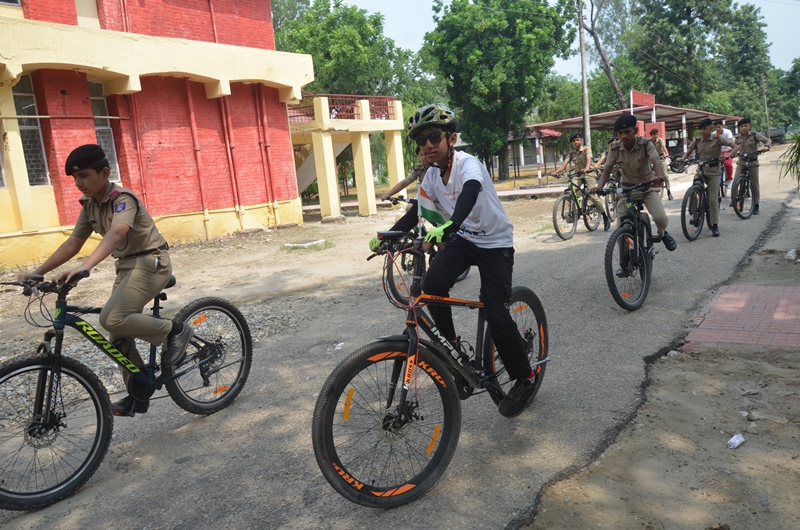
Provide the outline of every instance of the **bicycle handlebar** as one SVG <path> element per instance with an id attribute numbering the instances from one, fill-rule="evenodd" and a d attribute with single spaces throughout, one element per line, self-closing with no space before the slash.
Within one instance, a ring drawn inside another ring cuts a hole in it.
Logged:
<path id="1" fill-rule="evenodd" d="M 68 293 L 80 280 L 90 276 L 90 271 L 83 271 L 75 275 L 70 279 L 75 282 L 75 285 L 69 283 L 59 284 L 54 281 L 45 281 L 43 275 L 34 275 L 28 280 L 9 282 L 0 282 L 0 285 L 10 285 L 23 287 L 23 295 L 28 296 L 49 293 L 56 293 L 60 295 Z"/>
<path id="2" fill-rule="evenodd" d="M 602 189 L 597 191 L 597 195 L 603 196 L 615 192 L 618 194 L 626 194 L 631 193 L 635 191 L 645 191 L 651 187 L 651 180 L 646 182 L 641 183 L 631 186 L 623 187 L 621 186 L 614 189 Z"/>

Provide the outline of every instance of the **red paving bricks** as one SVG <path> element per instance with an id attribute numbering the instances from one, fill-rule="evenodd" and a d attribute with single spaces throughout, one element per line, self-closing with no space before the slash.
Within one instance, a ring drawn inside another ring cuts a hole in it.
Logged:
<path id="1" fill-rule="evenodd" d="M 724 288 L 717 295 L 704 309 L 705 314 L 700 325 L 688 334 L 684 349 L 697 351 L 721 346 L 727 349 L 751 349 L 755 347 L 762 347 L 774 349 L 791 349 L 800 348 L 800 287 L 777 286 L 779 287 L 732 285 Z"/>

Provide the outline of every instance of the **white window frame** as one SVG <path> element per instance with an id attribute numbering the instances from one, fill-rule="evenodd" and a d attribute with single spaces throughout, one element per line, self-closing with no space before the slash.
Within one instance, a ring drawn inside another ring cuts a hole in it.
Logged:
<path id="1" fill-rule="evenodd" d="M 46 182 L 42 183 L 30 183 L 31 175 L 28 175 L 29 184 L 32 186 L 47 186 L 51 185 L 51 181 L 45 148 L 41 125 L 39 118 L 17 118 L 18 124 L 20 132 L 25 131 L 36 131 L 39 137 L 42 159 L 44 163 L 45 177 Z M 29 96 L 33 99 L 34 116 L 38 116 L 38 109 L 34 92 L 22 92 L 17 88 L 21 85 L 19 83 L 12 88 L 12 94 L 14 97 L 19 96 Z M 36 125 L 24 125 L 19 121 L 24 120 L 35 120 Z M 34 87 L 30 75 L 23 75 L 22 78 L 27 79 L 30 83 L 31 87 Z M 18 109 L 16 113 L 21 114 Z M 16 108 L 16 100 L 15 105 Z"/>
<path id="2" fill-rule="evenodd" d="M 109 177 L 109 181 L 116 182 L 121 182 L 117 153 L 110 121 L 108 118 L 101 118 L 95 117 L 94 121 L 97 143 L 105 150 L 109 163 L 111 172 Z M 93 115 L 98 116 L 109 116 L 108 108 L 105 96 L 93 96 L 91 89 L 93 84 L 96 89 L 99 85 L 100 93 L 104 93 L 102 83 L 89 80 L 90 90 L 90 99 L 92 103 L 98 103 L 102 103 L 103 112 L 99 115 L 94 113 L 94 104 L 92 106 Z M 111 146 L 102 146 L 99 134 L 100 131 L 107 131 L 111 142 Z"/>

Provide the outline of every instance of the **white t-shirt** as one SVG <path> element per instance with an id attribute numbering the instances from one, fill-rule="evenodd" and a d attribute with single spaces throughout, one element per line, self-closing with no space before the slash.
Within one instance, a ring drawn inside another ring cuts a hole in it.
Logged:
<path id="1" fill-rule="evenodd" d="M 457 233 L 481 248 L 513 248 L 513 226 L 507 217 L 494 187 L 490 176 L 484 165 L 475 157 L 467 153 L 455 151 L 449 182 L 445 186 L 440 175 L 440 169 L 435 167 L 428 168 L 420 188 L 418 198 L 421 216 L 430 220 L 431 216 L 425 214 L 433 210 L 446 220 L 450 219 L 455 209 L 456 203 L 466 181 L 475 180 L 480 183 L 482 189 L 472 210 Z"/>
<path id="2" fill-rule="evenodd" d="M 734 136 L 731 130 L 728 129 L 723 127 L 722 137 L 725 138 L 732 140 L 734 139 Z M 721 148 L 721 152 L 724 153 L 731 151 L 732 148 L 729 146 L 722 146 Z M 716 136 L 716 131 L 712 131 L 712 136 Z"/>

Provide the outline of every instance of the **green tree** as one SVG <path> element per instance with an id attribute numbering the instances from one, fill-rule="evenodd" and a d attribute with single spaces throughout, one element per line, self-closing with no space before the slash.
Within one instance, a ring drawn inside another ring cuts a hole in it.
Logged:
<path id="1" fill-rule="evenodd" d="M 272 16 L 273 29 L 276 34 L 281 30 L 285 22 L 298 19 L 309 7 L 309 0 L 272 0 L 270 4 Z"/>
<path id="2" fill-rule="evenodd" d="M 545 0 L 453 0 L 448 7 L 440 0 L 433 0 L 435 29 L 426 35 L 426 48 L 436 63 L 437 70 L 448 84 L 450 101 L 458 110 L 464 138 L 484 160 L 494 154 L 500 157 L 499 179 L 508 179 L 508 134 L 522 135 L 526 117 L 534 107 L 545 76 L 553 65 L 555 56 L 566 57 L 575 32 L 567 21 L 575 12 L 570 0 L 558 0 L 551 3 Z"/>

